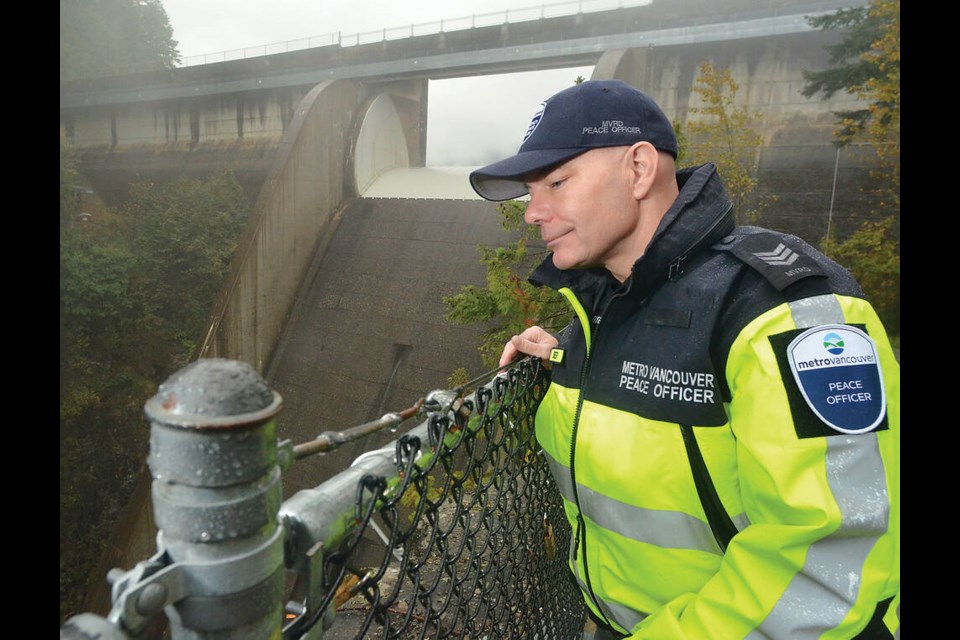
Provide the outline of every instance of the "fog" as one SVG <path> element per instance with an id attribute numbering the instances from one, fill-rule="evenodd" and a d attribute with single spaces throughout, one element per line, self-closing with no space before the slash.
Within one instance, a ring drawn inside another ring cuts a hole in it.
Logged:
<path id="1" fill-rule="evenodd" d="M 447 80 L 431 81 L 429 89 L 427 148 L 427 166 L 473 166 L 487 164 L 516 152 L 539 103 L 554 93 L 573 84 L 578 75 L 589 77 L 592 67 L 577 68 Z"/>

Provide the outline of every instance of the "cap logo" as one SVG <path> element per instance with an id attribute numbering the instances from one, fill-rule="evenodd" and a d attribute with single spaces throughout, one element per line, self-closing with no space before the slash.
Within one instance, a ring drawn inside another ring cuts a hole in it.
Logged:
<path id="1" fill-rule="evenodd" d="M 522 141 L 521 145 L 526 142 L 536 129 L 541 121 L 546 107 L 546 102 L 541 102 L 532 118 Z"/>

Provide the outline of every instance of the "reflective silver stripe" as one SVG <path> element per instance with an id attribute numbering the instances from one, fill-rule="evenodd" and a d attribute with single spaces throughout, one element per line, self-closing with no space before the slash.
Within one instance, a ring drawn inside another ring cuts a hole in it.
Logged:
<path id="1" fill-rule="evenodd" d="M 835 533 L 810 545 L 802 571 L 796 575 L 760 627 L 759 632 L 751 633 L 748 638 L 774 637 L 819 638 L 825 629 L 835 628 L 848 613 L 857 597 L 866 557 L 878 538 L 887 528 L 889 503 L 883 468 L 875 432 L 858 436 L 829 438 L 826 461 L 828 482 L 842 514 L 842 525 Z"/>
<path id="2" fill-rule="evenodd" d="M 869 552 L 877 540 L 887 529 L 889 516 L 889 500 L 883 464 L 876 433 L 848 437 L 834 436 L 827 438 L 826 467 L 828 484 L 841 512 L 841 526 L 837 531 L 810 546 L 802 569 L 793 579 L 760 627 L 747 636 L 751 640 L 768 637 L 817 638 L 827 629 L 835 628 L 848 613 L 856 599 L 863 573 L 863 565 Z M 833 295 L 798 301 L 790 305 L 798 329 L 844 321 L 842 310 Z"/>
<path id="3" fill-rule="evenodd" d="M 575 502 L 575 497 L 571 480 L 569 467 L 559 462 L 548 452 L 544 451 L 549 467 L 560 492 L 562 496 L 571 502 Z"/>
<path id="4" fill-rule="evenodd" d="M 793 319 L 798 329 L 808 328 L 824 324 L 840 324 L 844 322 L 844 315 L 838 299 L 832 293 L 803 299 L 791 302 L 789 305 Z"/>
<path id="5" fill-rule="evenodd" d="M 629 632 L 637 624 L 647 617 L 647 614 L 642 613 L 620 604 L 604 600 L 597 597 L 595 602 L 599 607 L 606 618 L 615 622 Z M 574 572 L 576 580 L 582 591 L 587 592 L 587 586 L 581 579 L 575 568 Z"/>
<path id="6" fill-rule="evenodd" d="M 629 632 L 638 624 L 647 617 L 647 614 L 643 614 L 623 605 L 602 600 L 601 605 L 609 617 L 615 620 L 622 627 Z"/>
<path id="7" fill-rule="evenodd" d="M 582 513 L 603 528 L 630 539 L 669 549 L 682 549 L 704 551 L 720 555 L 721 551 L 707 523 L 682 512 L 646 509 L 636 507 L 614 499 L 578 483 L 577 492 Z M 546 458 L 563 496 L 570 501 L 574 501 L 569 469 L 547 454 Z"/>
<path id="8" fill-rule="evenodd" d="M 638 508 L 616 500 L 578 484 L 581 511 L 603 528 L 630 539 L 669 549 L 689 549 L 708 552 L 720 555 L 721 551 L 708 525 L 695 517 L 681 512 Z"/>
<path id="9" fill-rule="evenodd" d="M 608 620 L 612 620 L 628 631 L 645 618 L 647 614 L 641 613 L 621 604 L 605 600 L 596 595 L 594 600 Z M 556 461 L 549 453 L 544 452 L 551 470 L 562 496 L 569 501 L 573 501 L 572 485 L 570 479 L 569 468 Z M 571 535 L 568 554 L 573 573 L 576 581 L 584 593 L 590 592 L 580 574 L 578 565 L 575 560 L 574 553 L 576 546 L 577 531 L 573 530 Z M 588 491 L 593 496 L 599 495 L 580 485 L 581 492 Z M 636 509 L 626 505 L 621 506 Z M 583 498 L 583 493 L 581 493 L 581 501 Z"/>
<path id="10" fill-rule="evenodd" d="M 745 513 L 741 513 L 731 517 L 738 531 L 741 531 L 751 524 L 748 517 Z"/>

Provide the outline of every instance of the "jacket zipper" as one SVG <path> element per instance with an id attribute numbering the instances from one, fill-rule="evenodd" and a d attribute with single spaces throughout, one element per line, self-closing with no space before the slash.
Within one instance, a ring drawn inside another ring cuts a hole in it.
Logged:
<path id="1" fill-rule="evenodd" d="M 580 376 L 578 398 L 572 427 L 570 451 L 570 476 L 575 505 L 577 509 L 576 528 L 574 532 L 573 561 L 575 566 L 581 541 L 582 539 L 584 554 L 583 558 L 584 582 L 587 588 L 587 593 L 606 624 L 612 628 L 614 627 L 606 616 L 592 587 L 588 564 L 585 522 L 582 513 L 576 479 L 576 447 L 580 418 L 585 395 L 585 387 L 590 364 L 593 343 L 590 319 L 572 291 L 567 288 L 559 291 L 566 297 L 577 313 L 585 333 L 586 352 Z M 622 291 L 610 297 L 603 309 L 596 326 L 597 334 L 603 318 L 609 310 L 615 299 L 624 296 L 628 291 Z"/>
<path id="2" fill-rule="evenodd" d="M 733 209 L 733 205 L 730 201 L 723 212 L 691 243 L 687 249 L 679 254 L 670 264 L 668 268 L 668 280 L 672 280 L 683 273 L 684 263 L 689 255 L 695 252 L 704 241 L 722 224 L 728 220 Z"/>
<path id="3" fill-rule="evenodd" d="M 583 578 L 587 589 L 587 593 L 597 610 L 603 618 L 605 623 L 611 626 L 605 615 L 593 590 L 589 574 L 586 551 L 586 528 L 582 513 L 576 479 L 576 471 L 575 464 L 577 435 L 584 398 L 584 394 L 587 373 L 589 369 L 590 355 L 592 350 L 591 329 L 590 319 L 575 295 L 570 289 L 565 288 L 560 291 L 567 299 L 573 308 L 579 319 L 584 332 L 586 352 L 580 375 L 578 398 L 572 428 L 570 450 L 570 473 L 574 502 L 577 512 L 572 554 L 572 559 L 575 567 L 581 541 L 584 548 L 583 566 L 584 572 Z"/>

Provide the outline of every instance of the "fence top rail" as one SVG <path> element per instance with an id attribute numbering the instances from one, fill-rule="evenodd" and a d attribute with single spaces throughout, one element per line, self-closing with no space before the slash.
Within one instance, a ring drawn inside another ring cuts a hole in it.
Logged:
<path id="1" fill-rule="evenodd" d="M 565 0 L 565 1 L 497 11 L 453 18 L 445 18 L 419 23 L 414 23 L 355 33 L 332 32 L 308 37 L 222 51 L 182 57 L 180 65 L 184 67 L 257 57 L 324 46 L 338 45 L 342 47 L 355 46 L 411 37 L 428 35 L 549 18 L 565 17 L 573 15 L 650 5 L 654 0 Z"/>
<path id="2" fill-rule="evenodd" d="M 308 37 L 182 57 L 180 67 L 185 67 L 258 57 L 325 46 L 349 47 L 414 37 L 469 30 L 475 28 L 504 25 L 548 18 L 556 18 L 652 5 L 654 0 L 563 0 L 563 1 L 452 18 L 445 18 L 417 23 L 413 23 L 354 33 L 332 32 Z M 846 3 L 833 0 L 811 0 L 795 7 L 770 6 L 765 9 L 760 7 L 750 11 L 750 16 L 782 14 L 786 12 L 831 10 Z M 855 5 L 862 4 L 863 0 L 854 0 L 848 4 Z M 731 15 L 736 16 L 736 10 Z"/>

